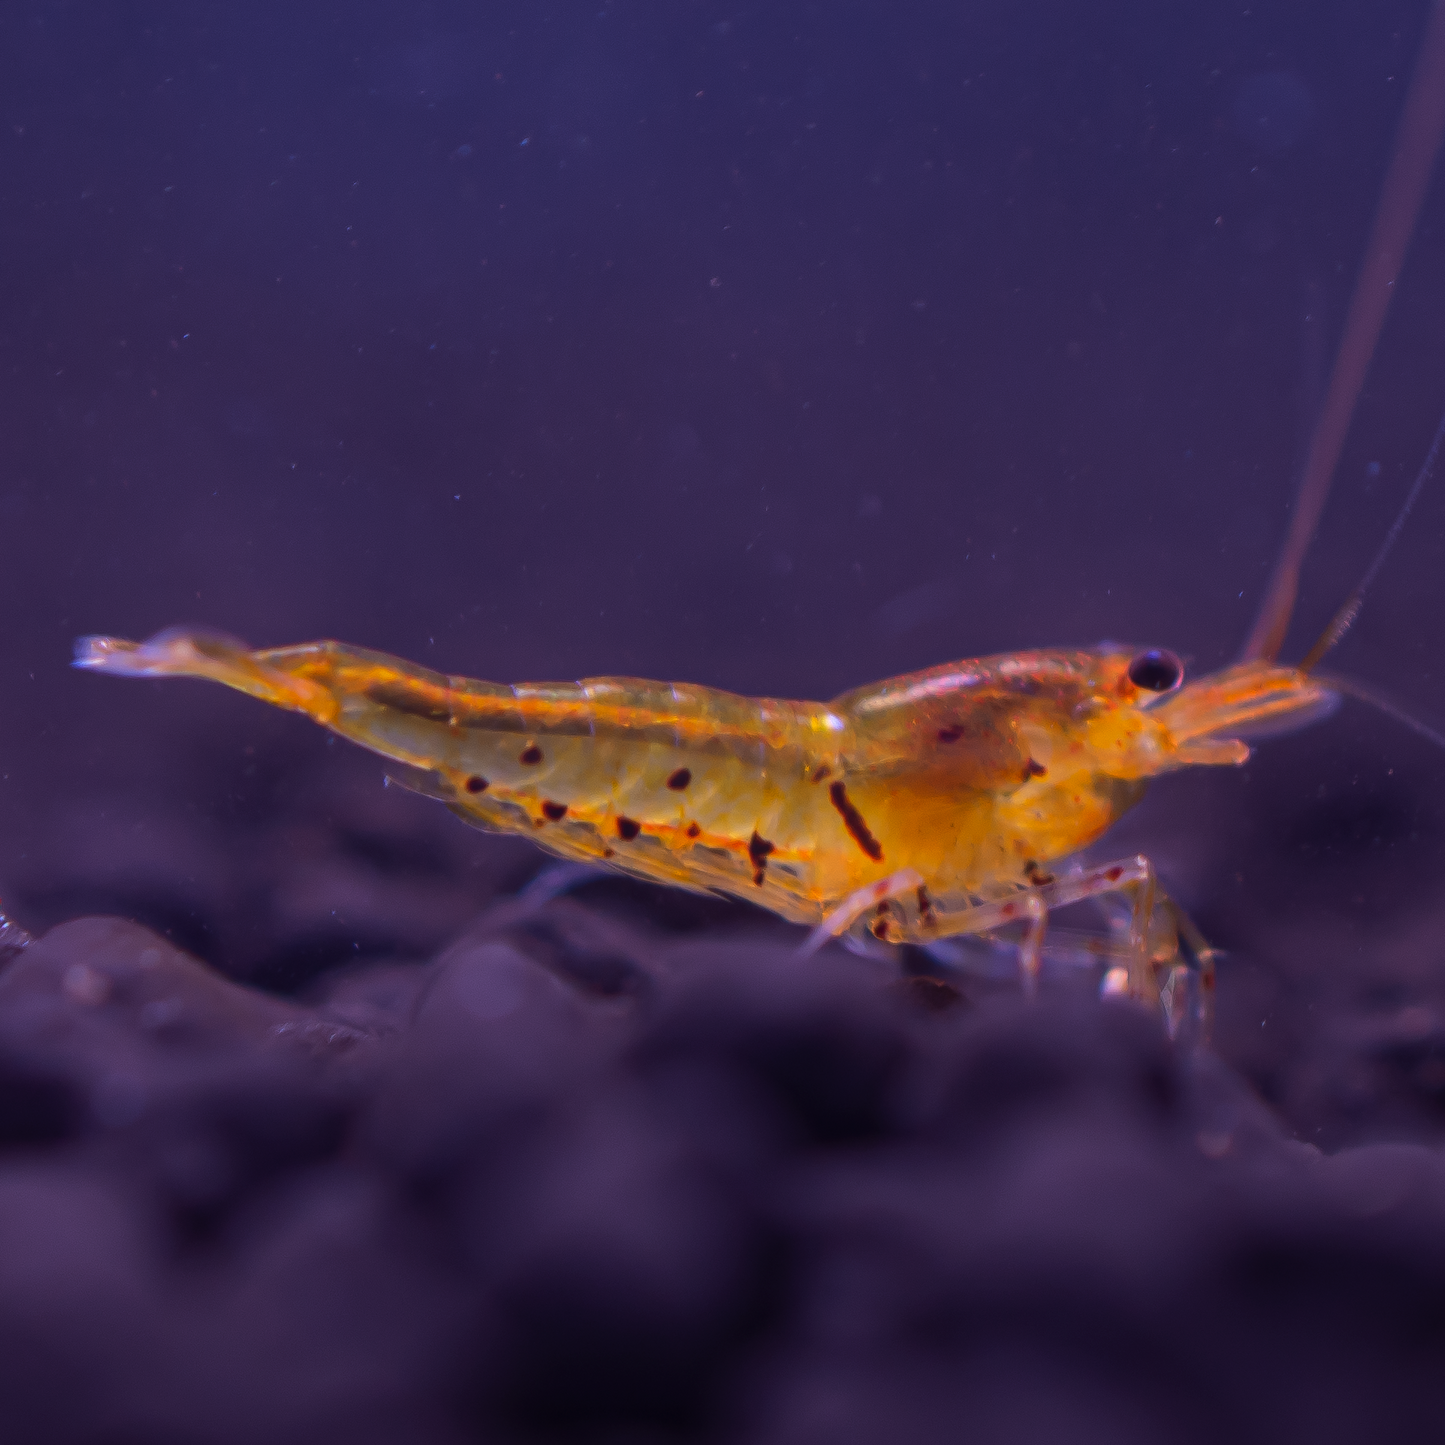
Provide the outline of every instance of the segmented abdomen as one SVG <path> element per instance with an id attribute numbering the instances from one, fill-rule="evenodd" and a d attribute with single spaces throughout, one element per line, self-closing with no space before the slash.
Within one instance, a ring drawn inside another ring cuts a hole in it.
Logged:
<path id="1" fill-rule="evenodd" d="M 324 688 L 331 716 L 297 703 L 337 732 L 413 769 L 397 780 L 444 798 L 459 814 L 484 827 L 522 834 L 564 856 L 597 860 L 667 884 L 738 892 L 801 922 L 817 919 L 822 905 L 814 859 L 821 828 L 837 833 L 841 823 L 825 783 L 835 766 L 847 726 L 823 705 L 746 698 L 712 689 L 623 678 L 508 686 L 440 675 L 380 654 L 325 643 L 250 655 L 257 668 Z"/>

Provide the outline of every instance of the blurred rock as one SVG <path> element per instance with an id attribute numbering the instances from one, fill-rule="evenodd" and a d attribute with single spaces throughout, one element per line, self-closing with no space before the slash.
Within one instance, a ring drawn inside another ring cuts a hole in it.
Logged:
<path id="1" fill-rule="evenodd" d="M 572 900 L 539 894 L 491 908 L 428 964 L 351 966 L 297 1002 L 233 984 L 134 923 L 85 918 L 52 930 L 0 971 L 0 1419 L 6 1438 L 85 1442 L 416 1441 L 955 1441 L 1056 1442 L 1352 1441 L 1433 1438 L 1445 1425 L 1437 1364 L 1445 1344 L 1445 1160 L 1434 1146 L 1380 1143 L 1327 1156 L 1298 1143 L 1219 1058 L 1175 1052 L 1145 1011 L 1058 995 L 1031 1007 L 1006 995 L 937 1010 L 880 962 L 829 951 L 807 961 L 765 942 L 666 937 Z M 1433 1039 L 1431 1019 L 1409 1015 L 1369 1047 Z"/>

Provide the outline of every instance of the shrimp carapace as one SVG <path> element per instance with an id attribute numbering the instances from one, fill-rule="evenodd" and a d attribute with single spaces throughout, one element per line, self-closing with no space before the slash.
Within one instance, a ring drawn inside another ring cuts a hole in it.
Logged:
<path id="1" fill-rule="evenodd" d="M 1032 652 L 948 664 L 852 691 L 829 703 L 748 698 L 704 687 L 620 678 L 509 686 L 447 676 L 374 652 L 327 641 L 259 652 L 218 634 L 170 629 L 143 645 L 99 636 L 80 640 L 76 666 L 119 675 L 207 677 L 300 713 L 397 763 L 396 780 L 443 800 L 467 821 L 487 829 L 526 835 L 553 852 L 664 883 L 743 896 L 795 922 L 819 925 L 865 889 L 899 876 L 921 882 L 885 899 L 858 926 L 891 941 L 930 941 L 977 928 L 1017 894 L 1058 885 L 1047 866 L 1094 842 L 1138 799 L 1147 778 L 1185 766 L 1243 763 L 1250 749 L 1234 732 L 1314 716 L 1333 699 L 1326 687 L 1300 671 L 1255 660 L 1185 685 L 1177 657 L 1160 649 Z"/>

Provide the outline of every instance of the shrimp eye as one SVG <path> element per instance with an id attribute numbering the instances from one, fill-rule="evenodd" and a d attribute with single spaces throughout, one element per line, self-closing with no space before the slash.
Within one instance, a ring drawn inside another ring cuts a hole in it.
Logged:
<path id="1" fill-rule="evenodd" d="M 1183 664 L 1174 653 L 1162 649 L 1152 649 L 1140 653 L 1131 660 L 1128 669 L 1128 677 L 1136 687 L 1154 693 L 1168 692 L 1179 686 L 1183 677 Z"/>

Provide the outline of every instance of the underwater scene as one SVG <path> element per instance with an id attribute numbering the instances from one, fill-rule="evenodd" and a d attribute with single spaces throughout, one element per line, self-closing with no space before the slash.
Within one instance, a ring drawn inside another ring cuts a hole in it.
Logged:
<path id="1" fill-rule="evenodd" d="M 4 524 L 0 825 L 0 1432 L 7 1440 L 106 1445 L 314 1442 L 841 1445 L 845 1442 L 1414 1442 L 1445 1430 L 1445 478 L 1431 476 L 1445 426 L 1445 7 L 1436 0 L 1268 0 L 1250 5 L 825 3 L 72 3 L 0 9 L 0 518 Z"/>

